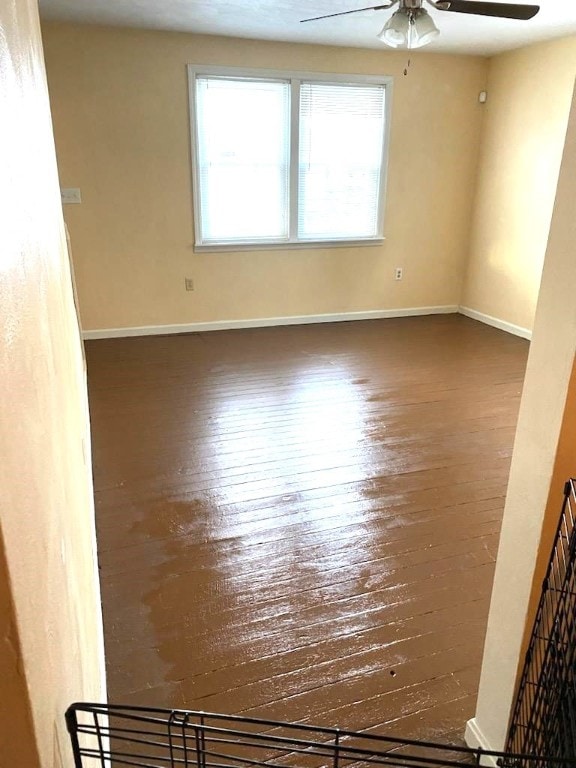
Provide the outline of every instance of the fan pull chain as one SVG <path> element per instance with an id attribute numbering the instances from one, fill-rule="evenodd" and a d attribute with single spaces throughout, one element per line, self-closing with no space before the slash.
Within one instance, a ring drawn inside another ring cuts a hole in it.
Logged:
<path id="1" fill-rule="evenodd" d="M 408 71 L 411 63 L 411 59 L 409 57 L 407 63 L 407 64 L 403 72 L 404 76 L 406 76 L 408 75 Z"/>

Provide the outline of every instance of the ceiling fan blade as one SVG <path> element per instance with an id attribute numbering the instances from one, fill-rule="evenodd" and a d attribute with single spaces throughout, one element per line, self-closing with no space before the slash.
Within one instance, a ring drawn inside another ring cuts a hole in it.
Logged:
<path id="1" fill-rule="evenodd" d="M 535 5 L 522 5 L 509 3 L 491 2 L 485 2 L 481 0 L 440 0 L 436 3 L 432 3 L 437 10 L 480 15 L 506 18 L 522 20 L 528 20 L 534 17 L 541 8 Z"/>
<path id="2" fill-rule="evenodd" d="M 364 11 L 373 10 L 382 10 L 390 8 L 395 5 L 398 0 L 393 0 L 395 1 L 386 4 L 357 9 L 341 12 L 326 15 L 310 18 L 300 20 L 300 23 L 319 20 L 333 17 L 357 13 Z"/>

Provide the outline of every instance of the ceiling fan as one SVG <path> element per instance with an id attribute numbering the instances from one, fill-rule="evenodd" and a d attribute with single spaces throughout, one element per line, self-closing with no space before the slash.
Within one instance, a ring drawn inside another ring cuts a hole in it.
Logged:
<path id="1" fill-rule="evenodd" d="M 537 5 L 516 4 L 501 2 L 486 2 L 482 0 L 392 0 L 384 4 L 305 19 L 301 22 L 308 22 L 370 10 L 387 10 L 399 4 L 399 7 L 388 20 L 377 37 L 389 47 L 411 49 L 423 47 L 438 37 L 439 32 L 427 10 L 423 6 L 424 1 L 439 11 L 460 13 L 523 20 L 528 20 L 534 17 L 540 9 Z"/>

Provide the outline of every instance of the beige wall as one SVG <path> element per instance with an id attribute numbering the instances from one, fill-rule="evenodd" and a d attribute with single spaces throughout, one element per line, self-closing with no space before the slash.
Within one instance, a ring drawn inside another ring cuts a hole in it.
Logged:
<path id="1" fill-rule="evenodd" d="M 1 688 L 0 739 L 0 763 L 4 766 L 59 768 L 72 765 L 64 721 L 64 710 L 72 700 L 104 697 L 102 639 L 98 584 L 96 574 L 86 393 L 80 341 L 73 301 L 63 226 L 37 9 L 35 0 L 13 0 L 0 6 L 0 169 L 0 297 L 0 671 Z"/>
<path id="2" fill-rule="evenodd" d="M 0 529 L 0 679 L 2 683 L 2 694 L 0 698 L 0 752 L 1 764 L 17 766 L 22 765 L 34 768 L 40 763 L 35 741 L 32 737 L 33 729 L 30 701 L 21 664 L 21 649 L 4 548 Z"/>
<path id="3" fill-rule="evenodd" d="M 532 329 L 553 205 L 576 68 L 576 36 L 528 47 L 490 59 L 487 90 L 488 98 L 480 159 L 480 168 L 467 276 L 461 302 L 464 306 L 523 328 Z"/>
<path id="4" fill-rule="evenodd" d="M 61 185 L 81 188 L 83 204 L 66 206 L 65 214 L 72 238 L 83 325 L 88 329 L 345 312 L 389 308 L 458 304 L 468 247 L 469 227 L 483 109 L 477 102 L 478 92 L 485 87 L 486 60 L 478 57 L 413 54 L 408 77 L 403 77 L 407 53 L 260 42 L 169 33 L 51 24 L 43 28 Z M 384 245 L 358 248 L 194 254 L 187 89 L 185 64 L 199 63 L 330 72 L 387 74 L 394 77 L 393 114 Z M 184 277 L 193 277 L 196 291 L 185 293 Z M 394 282 L 394 267 L 404 267 L 404 281 Z"/>
<path id="5" fill-rule="evenodd" d="M 521 673 L 526 649 L 529 642 L 542 589 L 542 582 L 549 562 L 551 549 L 555 539 L 561 507 L 564 499 L 564 485 L 569 478 L 576 477 L 576 458 L 574 452 L 576 441 L 576 362 L 572 369 L 554 464 L 551 483 L 542 524 L 542 532 L 536 562 L 522 646 L 521 661 L 519 673 Z"/>
<path id="6" fill-rule="evenodd" d="M 497 750 L 503 746 L 511 707 L 526 621 L 532 618 L 529 611 L 531 586 L 543 531 L 546 535 L 546 507 L 549 499 L 558 499 L 558 489 L 552 487 L 555 468 L 571 474 L 576 474 L 572 436 L 573 401 L 576 397 L 576 382 L 571 377 L 576 351 L 576 303 L 573 299 L 573 289 L 576 284 L 576 260 L 573 255 L 576 238 L 576 100 L 575 96 L 569 122 L 545 260 L 513 455 L 490 610 L 476 715 L 472 725 L 483 738 L 485 744 Z"/>

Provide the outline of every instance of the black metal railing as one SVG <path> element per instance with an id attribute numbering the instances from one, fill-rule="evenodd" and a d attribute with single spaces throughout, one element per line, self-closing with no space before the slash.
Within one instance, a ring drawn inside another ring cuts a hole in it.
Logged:
<path id="1" fill-rule="evenodd" d="M 178 710 L 79 703 L 71 706 L 66 714 L 67 723 L 72 742 L 76 768 L 115 768 L 120 765 L 141 768 L 361 768 L 371 766 L 395 766 L 405 768 L 430 768 L 434 766 L 454 768 L 488 764 L 511 768 L 520 765 L 530 768 L 575 768 L 576 761 L 557 760 L 531 756 L 513 755 L 455 746 L 319 727 L 300 725 L 260 719 Z"/>
<path id="2" fill-rule="evenodd" d="M 571 479 L 565 486 L 561 514 L 545 578 L 529 645 L 508 735 L 507 750 L 550 755 L 557 757 L 576 758 L 576 496 L 576 483 Z"/>

